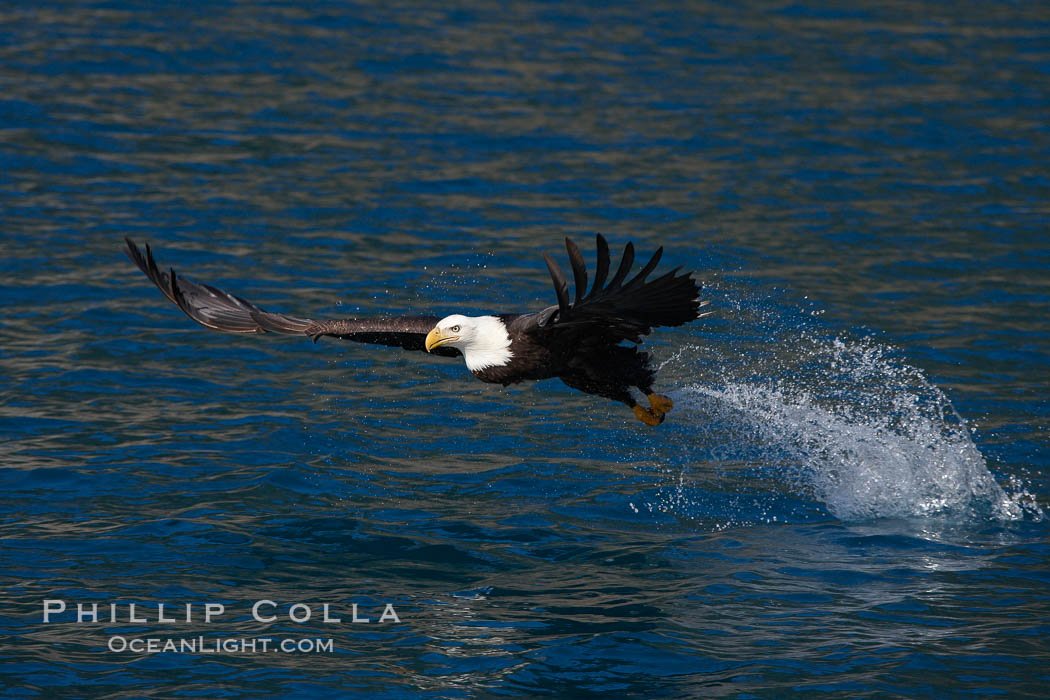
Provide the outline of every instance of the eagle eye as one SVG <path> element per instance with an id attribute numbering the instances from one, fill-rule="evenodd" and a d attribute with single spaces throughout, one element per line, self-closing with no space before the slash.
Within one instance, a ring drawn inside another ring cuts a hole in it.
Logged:
<path id="1" fill-rule="evenodd" d="M 449 329 L 453 332 L 458 332 L 460 331 L 460 327 L 461 326 L 457 325 L 452 327 Z"/>

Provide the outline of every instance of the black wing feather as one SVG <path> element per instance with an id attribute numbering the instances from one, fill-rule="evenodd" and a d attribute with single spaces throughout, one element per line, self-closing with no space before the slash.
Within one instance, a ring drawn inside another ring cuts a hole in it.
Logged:
<path id="1" fill-rule="evenodd" d="M 208 284 L 192 282 L 179 275 L 171 267 L 167 273 L 159 269 L 147 243 L 144 254 L 130 238 L 125 238 L 125 253 L 138 266 L 163 294 L 188 316 L 203 326 L 225 332 L 247 334 L 274 333 L 309 337 L 315 341 L 324 335 L 353 341 L 405 348 L 411 350 L 425 350 L 424 344 L 426 335 L 441 318 L 436 316 L 413 316 L 317 320 L 286 315 L 267 311 L 240 297 Z M 457 357 L 460 353 L 455 348 L 440 347 L 434 349 L 434 354 Z"/>
<path id="2" fill-rule="evenodd" d="M 575 295 L 575 299 L 574 303 L 578 304 L 582 301 L 587 290 L 587 272 L 583 257 L 577 245 L 566 236 L 565 243 L 574 277 Z"/>
<path id="3" fill-rule="evenodd" d="M 611 281 L 605 284 L 610 262 L 608 244 L 600 234 L 597 238 L 597 264 L 594 284 L 588 295 L 569 304 L 566 281 L 553 259 L 545 254 L 559 303 L 556 311 L 553 306 L 537 315 L 529 326 L 530 332 L 557 336 L 578 343 L 604 342 L 613 344 L 626 340 L 637 343 L 655 327 L 682 325 L 708 314 L 699 310 L 709 302 L 698 300 L 699 287 L 690 272 L 679 274 L 680 267 L 652 280 L 646 281 L 661 260 L 663 249 L 658 249 L 640 271 L 629 282 L 623 284 L 634 263 L 635 253 L 633 243 L 627 243 L 619 266 Z M 579 291 L 581 278 L 586 285 L 586 272 L 578 273 L 577 264 L 582 265 L 582 257 L 574 244 L 566 243 Z"/>
<path id="4" fill-rule="evenodd" d="M 549 254 L 545 253 L 543 255 L 553 282 L 557 298 L 560 311 L 564 314 L 568 312 L 570 306 L 568 298 L 568 284 L 565 278 L 557 264 Z"/>
<path id="5" fill-rule="evenodd" d="M 634 247 L 632 242 L 628 242 L 625 247 L 621 261 L 617 271 L 613 279 L 609 284 L 604 291 L 607 292 L 613 291 L 619 288 L 633 264 L 634 258 Z"/>
<path id="6" fill-rule="evenodd" d="M 636 276 L 629 282 L 625 285 L 624 289 L 630 289 L 638 285 L 643 284 L 646 278 L 655 268 L 662 256 L 663 248 L 659 247 L 650 260 Z"/>
<path id="7" fill-rule="evenodd" d="M 596 245 L 597 259 L 594 283 L 592 288 L 587 298 L 591 298 L 603 288 L 608 274 L 610 263 L 609 247 L 607 241 L 601 234 L 596 234 Z"/>

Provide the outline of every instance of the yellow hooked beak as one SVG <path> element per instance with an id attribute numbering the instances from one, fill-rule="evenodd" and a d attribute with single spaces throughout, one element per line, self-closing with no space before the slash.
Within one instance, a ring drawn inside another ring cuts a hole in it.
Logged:
<path id="1" fill-rule="evenodd" d="M 459 335 L 447 334 L 439 328 L 435 327 L 428 334 L 425 339 L 425 349 L 430 353 L 434 347 L 438 347 L 459 339 Z"/>

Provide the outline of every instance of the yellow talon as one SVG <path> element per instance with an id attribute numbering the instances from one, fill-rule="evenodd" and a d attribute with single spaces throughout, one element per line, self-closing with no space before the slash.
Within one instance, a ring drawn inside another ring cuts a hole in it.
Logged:
<path id="1" fill-rule="evenodd" d="M 635 405 L 632 409 L 635 415 L 640 421 L 649 426 L 656 426 L 662 423 L 665 415 L 639 405 Z"/>
<path id="2" fill-rule="evenodd" d="M 674 403 L 670 398 L 664 395 L 653 393 L 647 395 L 652 411 L 662 415 L 672 410 Z"/>

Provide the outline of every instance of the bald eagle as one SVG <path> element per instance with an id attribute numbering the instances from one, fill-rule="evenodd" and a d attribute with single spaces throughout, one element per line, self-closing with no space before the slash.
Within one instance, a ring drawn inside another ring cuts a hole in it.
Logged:
<path id="1" fill-rule="evenodd" d="M 660 247 L 639 273 L 625 282 L 634 262 L 634 245 L 627 242 L 619 265 L 611 280 L 609 247 L 603 235 L 596 236 L 597 260 L 593 284 L 587 292 L 588 273 L 578 246 L 566 237 L 565 243 L 575 282 L 575 296 L 570 300 L 568 282 L 551 255 L 544 254 L 558 303 L 535 313 L 496 314 L 473 317 L 457 314 L 446 316 L 405 316 L 316 320 L 269 312 L 242 298 L 207 284 L 190 282 L 172 270 L 160 271 L 147 244 L 144 253 L 127 237 L 125 253 L 167 297 L 187 315 L 205 327 L 240 334 L 274 333 L 305 336 L 315 341 L 324 336 L 464 358 L 466 366 L 480 381 L 508 385 L 528 380 L 559 378 L 569 387 L 625 403 L 640 421 L 649 426 L 659 425 L 674 405 L 670 398 L 653 392 L 654 374 L 648 355 L 635 347 L 654 327 L 682 325 L 709 314 L 699 312 L 708 302 L 698 300 L 699 288 L 691 273 L 678 274 L 680 267 L 648 282 L 663 253 Z M 631 394 L 634 387 L 647 397 L 650 406 L 641 406 Z"/>

